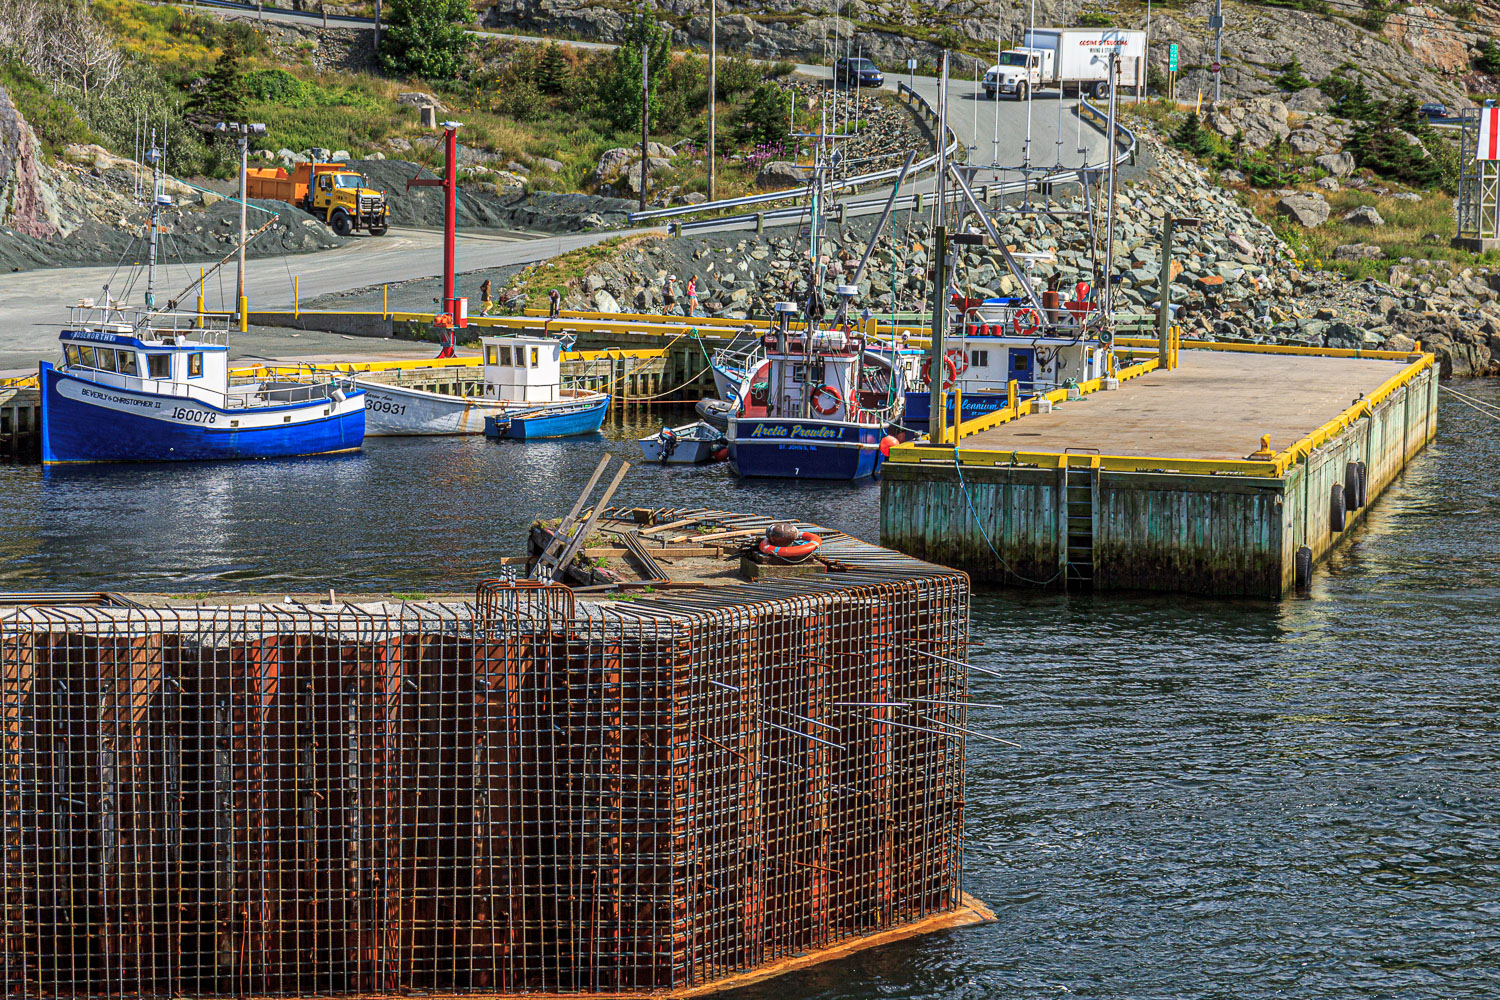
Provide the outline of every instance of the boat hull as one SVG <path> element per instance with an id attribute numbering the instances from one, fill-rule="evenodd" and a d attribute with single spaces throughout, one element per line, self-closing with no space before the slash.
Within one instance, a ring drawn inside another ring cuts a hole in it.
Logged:
<path id="1" fill-rule="evenodd" d="M 484 434 L 489 437 L 531 440 L 577 436 L 599 432 L 606 415 L 611 397 L 604 394 L 599 401 L 584 405 L 571 402 L 537 410 L 530 410 L 526 416 L 490 416 L 485 419 Z"/>
<path id="2" fill-rule="evenodd" d="M 731 468 L 738 475 L 744 477 L 790 478 L 851 481 L 871 476 L 878 470 L 880 459 L 879 445 L 886 432 L 883 427 L 834 421 L 746 417 L 730 419 L 728 436 Z"/>
<path id="3" fill-rule="evenodd" d="M 986 415 L 1002 408 L 1008 404 L 1008 394 L 1004 392 L 963 392 L 962 397 L 962 419 L 967 420 Z M 903 424 L 919 431 L 925 431 L 930 419 L 931 405 L 931 393 L 927 390 L 907 392 L 905 398 Z M 951 423 L 953 412 L 953 398 L 950 394 L 947 403 L 947 422 Z"/>
<path id="4" fill-rule="evenodd" d="M 386 385 L 361 379 L 357 383 L 365 390 L 366 436 L 440 436 L 484 433 L 485 418 L 505 413 L 508 404 L 482 398 L 468 398 Z"/>
<path id="5" fill-rule="evenodd" d="M 364 438 L 365 418 L 362 395 L 357 389 L 343 399 L 242 410 L 226 410 L 192 399 L 116 388 L 71 376 L 44 362 L 40 367 L 42 414 L 42 460 L 44 464 L 259 459 L 304 456 L 359 449 Z"/>

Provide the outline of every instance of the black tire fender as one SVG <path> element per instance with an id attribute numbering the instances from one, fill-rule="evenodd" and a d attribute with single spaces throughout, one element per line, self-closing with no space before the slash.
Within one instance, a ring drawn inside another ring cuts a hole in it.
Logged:
<path id="1" fill-rule="evenodd" d="M 1366 505 L 1368 499 L 1367 492 L 1368 482 L 1367 469 L 1367 465 L 1365 461 L 1358 461 L 1359 482 L 1358 495 L 1359 505 L 1361 509 Z"/>
<path id="2" fill-rule="evenodd" d="M 1300 591 L 1306 590 L 1310 585 L 1312 566 L 1312 549 L 1305 545 L 1299 547 L 1295 556 L 1295 588 Z"/>
<path id="3" fill-rule="evenodd" d="M 1329 522 L 1331 531 L 1336 533 L 1344 530 L 1346 522 L 1346 512 L 1344 490 L 1343 484 L 1335 483 L 1331 488 Z"/>
<path id="4" fill-rule="evenodd" d="M 1351 511 L 1360 509 L 1362 505 L 1361 500 L 1360 479 L 1358 463 L 1352 461 L 1346 463 L 1343 490 L 1347 509 Z"/>

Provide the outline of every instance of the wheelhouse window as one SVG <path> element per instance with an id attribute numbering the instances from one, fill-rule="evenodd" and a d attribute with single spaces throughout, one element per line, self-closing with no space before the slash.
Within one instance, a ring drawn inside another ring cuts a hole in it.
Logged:
<path id="1" fill-rule="evenodd" d="M 201 377 L 203 374 L 203 354 L 200 352 L 195 352 L 188 355 L 188 368 L 187 373 L 188 377 L 193 378 Z"/>
<path id="2" fill-rule="evenodd" d="M 509 346 L 499 346 L 499 364 L 503 366 L 512 366 L 512 348 Z"/>
<path id="3" fill-rule="evenodd" d="M 79 347 L 73 344 L 69 344 L 64 347 L 66 362 L 68 366 L 78 366 L 81 364 Z"/>
<path id="4" fill-rule="evenodd" d="M 492 366 L 499 364 L 499 348 L 493 345 L 487 345 L 485 351 L 485 364 Z"/>
<path id="5" fill-rule="evenodd" d="M 170 379 L 170 366 L 171 354 L 151 354 L 147 355 L 148 365 L 148 377 L 155 379 Z"/>
<path id="6" fill-rule="evenodd" d="M 95 350 L 92 346 L 86 345 L 80 345 L 78 349 L 80 358 L 80 363 L 83 367 L 96 368 Z"/>
<path id="7" fill-rule="evenodd" d="M 536 368 L 539 366 L 539 348 L 535 347 L 530 347 L 530 368 Z"/>
<path id="8" fill-rule="evenodd" d="M 988 367 L 988 350 L 973 350 L 971 353 L 971 366 L 976 367 Z"/>
<path id="9" fill-rule="evenodd" d="M 97 368 L 102 371 L 112 372 L 116 371 L 116 353 L 113 349 L 103 348 L 96 348 L 95 351 Z"/>
<path id="10" fill-rule="evenodd" d="M 122 350 L 118 352 L 118 371 L 122 374 L 130 376 L 138 376 L 138 371 L 137 358 L 135 352 Z"/>

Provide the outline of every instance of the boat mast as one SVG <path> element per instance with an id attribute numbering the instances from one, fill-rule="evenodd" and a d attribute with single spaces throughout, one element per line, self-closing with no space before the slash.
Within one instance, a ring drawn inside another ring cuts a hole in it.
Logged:
<path id="1" fill-rule="evenodd" d="M 145 306 L 149 311 L 155 308 L 154 284 L 158 241 L 158 222 L 161 194 L 161 152 L 156 146 L 156 132 L 154 127 L 151 131 L 150 147 L 147 153 L 147 157 L 152 166 L 152 183 L 150 207 L 148 218 L 149 231 L 148 242 L 147 281 L 145 296 Z"/>

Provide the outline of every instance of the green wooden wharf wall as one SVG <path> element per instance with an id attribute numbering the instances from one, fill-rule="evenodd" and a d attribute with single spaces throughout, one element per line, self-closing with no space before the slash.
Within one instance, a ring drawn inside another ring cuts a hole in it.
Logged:
<path id="1" fill-rule="evenodd" d="M 1092 470 L 1093 514 L 1092 590 L 1174 591 L 1217 596 L 1279 598 L 1295 590 L 1297 549 L 1308 546 L 1316 563 L 1363 519 L 1370 506 L 1436 433 L 1437 371 L 1430 367 L 1277 479 L 1148 471 Z M 920 464 L 887 464 L 882 471 L 881 544 L 918 558 L 964 570 L 976 580 L 1005 585 L 1066 587 L 1065 471 L 1058 468 L 964 464 L 961 472 L 950 462 Z M 1331 530 L 1332 486 L 1344 484 L 1349 462 L 1366 462 L 1365 506 L 1348 511 L 1343 531 Z"/>

